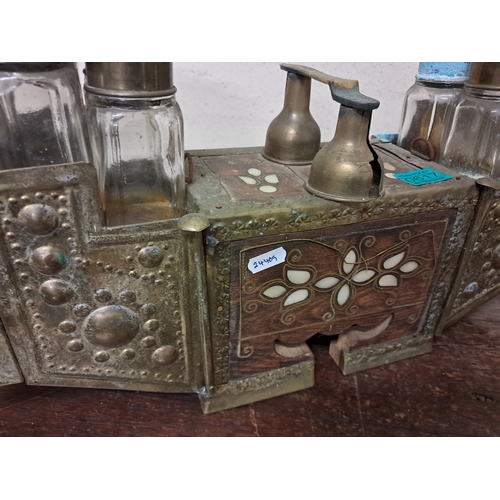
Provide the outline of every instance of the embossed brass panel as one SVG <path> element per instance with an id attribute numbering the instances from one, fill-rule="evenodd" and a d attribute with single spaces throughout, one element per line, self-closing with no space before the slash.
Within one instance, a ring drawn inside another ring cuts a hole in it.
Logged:
<path id="1" fill-rule="evenodd" d="M 197 390 L 203 384 L 200 327 L 204 320 L 203 298 L 204 294 L 203 252 L 200 232 L 209 223 L 202 216 L 193 224 L 192 215 L 179 228 L 177 220 L 114 228 L 102 228 L 95 169 L 84 163 L 0 172 L 0 206 L 2 221 L 0 236 L 1 267 L 0 314 L 27 383 L 39 384 L 144 390 L 164 392 Z"/>

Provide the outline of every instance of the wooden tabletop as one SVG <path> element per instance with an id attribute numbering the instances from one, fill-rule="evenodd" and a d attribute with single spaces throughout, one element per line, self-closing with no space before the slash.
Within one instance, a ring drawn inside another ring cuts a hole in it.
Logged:
<path id="1" fill-rule="evenodd" d="M 344 377 L 329 356 L 327 343 L 319 341 L 310 345 L 316 359 L 316 385 L 310 389 L 210 415 L 203 415 L 196 394 L 163 394 L 120 391 L 26 386 L 22 384 L 0 387 L 0 436 L 500 436 L 500 299 L 500 295 L 442 333 L 435 341 L 433 353 Z"/>

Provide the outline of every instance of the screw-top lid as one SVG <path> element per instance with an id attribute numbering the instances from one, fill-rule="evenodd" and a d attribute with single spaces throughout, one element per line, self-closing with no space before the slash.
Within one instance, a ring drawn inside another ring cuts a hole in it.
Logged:
<path id="1" fill-rule="evenodd" d="M 471 64 L 470 74 L 464 86 L 488 90 L 500 90 L 500 62 L 475 62 Z"/>
<path id="2" fill-rule="evenodd" d="M 433 82 L 438 83 L 449 83 L 449 84 L 466 82 L 471 63 L 467 62 L 420 62 L 416 78 L 417 81 Z"/>
<path id="3" fill-rule="evenodd" d="M 92 93 L 120 97 L 156 97 L 174 95 L 177 90 L 173 84 L 172 62 L 87 62 L 85 66 L 86 81 L 85 90 Z"/>

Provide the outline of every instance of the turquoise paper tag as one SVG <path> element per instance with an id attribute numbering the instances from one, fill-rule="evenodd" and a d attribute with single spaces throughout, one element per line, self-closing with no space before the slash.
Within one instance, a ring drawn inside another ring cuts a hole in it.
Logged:
<path id="1" fill-rule="evenodd" d="M 428 168 L 426 169 L 418 170 L 406 173 L 394 174 L 394 177 L 408 184 L 415 186 L 420 186 L 432 183 L 442 182 L 453 178 L 452 175 L 443 174 L 434 170 Z"/>

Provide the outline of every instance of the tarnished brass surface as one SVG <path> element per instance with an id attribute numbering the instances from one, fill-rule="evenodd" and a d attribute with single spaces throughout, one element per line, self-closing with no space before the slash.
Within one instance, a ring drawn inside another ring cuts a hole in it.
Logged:
<path id="1" fill-rule="evenodd" d="M 312 163 L 310 174 L 305 188 L 313 194 L 327 199 L 339 201 L 367 201 L 371 198 L 377 198 L 383 194 L 384 176 L 383 164 L 367 141 L 371 117 L 371 111 L 363 110 L 341 106 L 335 135 L 332 141 L 319 151 Z"/>
<path id="2" fill-rule="evenodd" d="M 271 123 L 267 131 L 265 145 L 262 155 L 269 160 L 290 165 L 301 165 L 310 163 L 320 148 L 321 131 L 318 125 L 312 116 L 309 109 L 311 88 L 311 78 L 294 72 L 288 72 L 285 93 L 284 107 L 280 113 Z"/>
<path id="3" fill-rule="evenodd" d="M 0 315 L 27 383 L 32 384 L 143 390 L 162 392 L 195 391 L 203 385 L 202 356 L 202 334 L 207 334 L 202 323 L 206 320 L 202 238 L 200 231 L 209 223 L 205 218 L 191 214 L 187 220 L 168 220 L 133 226 L 104 228 L 98 194 L 95 169 L 84 163 L 0 172 L 0 212 L 2 220 L 0 235 Z"/>
<path id="4" fill-rule="evenodd" d="M 386 196 L 361 203 L 341 203 L 312 196 L 305 190 L 304 185 L 310 170 L 309 166 L 289 168 L 287 176 L 280 169 L 288 169 L 277 164 L 275 173 L 280 182 L 272 185 L 277 189 L 271 193 L 264 192 L 258 188 L 267 184 L 264 178 L 273 173 L 272 164 L 261 158 L 255 148 L 254 154 L 248 149 L 211 152 L 192 152 L 195 165 L 195 180 L 189 191 L 190 210 L 205 214 L 213 223 L 206 232 L 206 252 L 210 326 L 212 342 L 213 378 L 216 388 L 235 382 L 230 375 L 230 353 L 228 342 L 231 335 L 231 302 L 233 298 L 230 280 L 233 262 L 231 250 L 233 242 L 247 242 L 253 246 L 258 246 L 261 239 L 274 235 L 283 235 L 286 240 L 293 241 L 294 233 L 343 227 L 349 232 L 349 225 L 365 222 L 387 220 L 387 224 L 393 224 L 402 217 L 411 216 L 417 223 L 420 215 L 453 210 L 455 214 L 444 242 L 434 285 L 426 307 L 419 319 L 419 331 L 417 335 L 366 348 L 354 348 L 342 354 L 344 367 L 350 372 L 357 371 L 421 353 L 429 351 L 433 336 L 453 279 L 458 259 L 477 201 L 477 189 L 472 179 L 457 177 L 443 183 L 414 187 L 392 178 L 390 172 L 405 172 L 430 166 L 439 171 L 448 172 L 443 167 L 421 160 L 390 144 L 374 144 L 374 150 L 388 168 L 386 178 Z M 303 183 L 292 198 L 284 194 L 294 175 Z M 253 177 L 258 181 L 248 185 L 241 177 Z M 230 161 L 232 169 L 223 167 Z"/>
<path id="5" fill-rule="evenodd" d="M 309 388 L 314 386 L 314 360 L 310 359 L 289 367 L 258 374 L 245 379 L 232 381 L 215 389 L 210 396 L 202 390 L 199 394 L 203 412 L 207 414 L 239 406 Z"/>
<path id="6" fill-rule="evenodd" d="M 283 334 L 268 356 L 262 348 L 246 365 L 243 345 L 238 358 L 238 339 L 241 331 L 260 349 L 259 338 L 269 332 L 252 332 L 258 321 L 240 324 L 240 294 L 251 298 L 253 291 L 239 280 L 245 253 L 281 240 L 290 253 L 284 266 L 303 266 L 294 256 L 293 245 L 323 246 L 326 253 L 339 252 L 344 260 L 348 248 L 358 248 L 356 228 L 363 243 L 368 243 L 374 255 L 363 249 L 367 268 L 344 269 L 348 282 L 357 287 L 353 274 L 372 268 L 381 275 L 390 274 L 398 280 L 399 272 L 384 272 L 383 262 L 397 257 L 400 267 L 419 263 L 421 269 L 410 276 L 425 294 L 413 303 L 408 302 L 412 287 L 390 295 L 405 308 L 409 326 L 390 335 L 383 309 L 375 311 L 370 332 L 345 331 L 332 341 L 331 352 L 344 373 L 351 373 L 431 351 L 433 335 L 443 327 L 439 324 L 478 198 L 478 185 L 464 175 L 444 182 L 415 188 L 392 177 L 390 173 L 430 167 L 447 173 L 445 168 L 419 159 L 390 144 L 375 143 L 371 146 L 386 167 L 386 195 L 362 203 L 332 201 L 309 194 L 304 186 L 310 174 L 310 165 L 290 168 L 263 159 L 260 148 L 192 152 L 196 175 L 188 190 L 189 215 L 179 219 L 113 228 L 103 228 L 95 172 L 90 165 L 76 164 L 0 172 L 0 318 L 8 335 L 0 334 L 0 341 L 11 345 L 15 358 L 1 358 L 6 351 L 0 344 L 0 377 L 7 368 L 10 382 L 25 380 L 29 384 L 198 393 L 206 414 L 313 386 L 315 364 L 309 351 L 295 343 L 301 331 Z M 483 213 L 478 209 L 475 219 L 496 221 L 498 186 L 481 185 Z M 414 251 L 405 238 L 430 238 Z M 385 284 L 378 281 L 373 290 L 399 285 L 389 279 Z M 312 261 L 304 264 L 311 276 L 318 270 Z M 487 239 L 493 231 L 478 222 Z M 313 292 L 317 280 L 301 287 Z M 284 285 L 262 280 L 266 288 Z M 494 248 L 488 254 L 492 265 L 496 255 Z M 355 307 L 348 310 L 356 324 Z M 301 307 L 294 306 L 294 315 L 301 315 Z M 429 255 L 418 253 L 429 245 Z M 16 360 L 23 374 L 16 375 Z"/>
<path id="7" fill-rule="evenodd" d="M 23 382 L 23 378 L 16 359 L 13 353 L 1 320 L 0 321 L 0 385 L 8 385 Z"/>
<path id="8" fill-rule="evenodd" d="M 487 178 L 483 178 L 476 181 L 480 191 L 479 199 L 475 215 L 469 229 L 457 270 L 457 275 L 446 304 L 446 310 L 440 322 L 441 326 L 438 330 L 455 322 L 483 303 L 500 293 L 500 182 Z"/>

